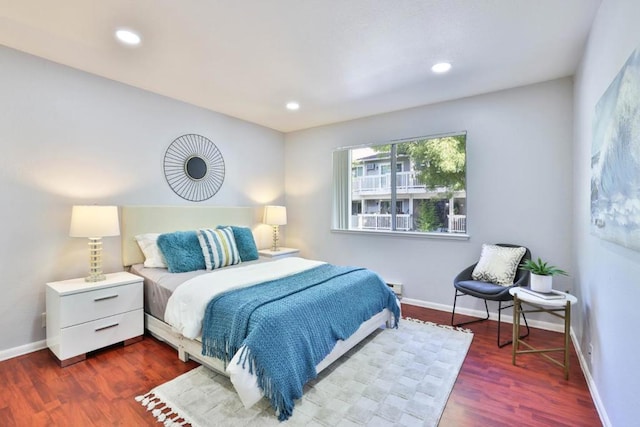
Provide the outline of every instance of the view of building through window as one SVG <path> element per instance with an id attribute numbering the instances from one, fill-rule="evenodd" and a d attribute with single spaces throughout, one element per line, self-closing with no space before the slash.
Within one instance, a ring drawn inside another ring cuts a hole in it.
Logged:
<path id="1" fill-rule="evenodd" d="M 348 162 L 350 169 L 348 191 L 342 191 L 349 196 L 349 203 L 337 204 L 348 211 L 348 221 L 343 212 L 335 213 L 343 216 L 342 227 L 352 230 L 377 230 L 407 232 L 450 233 L 466 233 L 466 133 L 444 136 L 420 138 L 387 144 L 348 149 Z M 345 181 L 337 179 L 336 186 L 345 185 Z"/>

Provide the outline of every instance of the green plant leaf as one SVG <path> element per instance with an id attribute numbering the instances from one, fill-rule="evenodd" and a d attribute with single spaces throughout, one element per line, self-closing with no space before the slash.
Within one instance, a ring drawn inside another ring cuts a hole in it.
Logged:
<path id="1" fill-rule="evenodd" d="M 567 272 L 555 266 L 549 264 L 538 257 L 537 261 L 531 260 L 528 259 L 521 263 L 520 269 L 524 270 L 529 271 L 534 274 L 547 276 L 562 275 L 568 275 Z"/>

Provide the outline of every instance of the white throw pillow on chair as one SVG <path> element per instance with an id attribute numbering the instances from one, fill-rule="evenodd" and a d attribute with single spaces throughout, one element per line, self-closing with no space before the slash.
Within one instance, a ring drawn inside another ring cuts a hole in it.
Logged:
<path id="1" fill-rule="evenodd" d="M 483 244 L 480 259 L 472 273 L 472 279 L 479 281 L 483 281 L 506 286 L 512 285 L 522 258 L 526 251 L 525 247 L 506 247 L 495 245 Z"/>

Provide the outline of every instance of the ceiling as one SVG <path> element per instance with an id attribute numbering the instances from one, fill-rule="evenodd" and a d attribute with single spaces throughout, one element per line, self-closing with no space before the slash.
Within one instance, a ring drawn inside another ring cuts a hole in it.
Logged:
<path id="1" fill-rule="evenodd" d="M 285 132 L 499 90 L 572 75 L 576 69 L 600 0 L 203 0 L 0 0 L 0 44 L 34 55 L 205 108 Z M 135 48 L 122 46 L 114 39 L 115 28 L 128 27 L 140 32 L 143 44 Z M 429 68 L 440 60 L 453 63 L 450 73 L 436 75 Z M 286 111 L 285 104 L 293 99 L 302 105 L 296 112 Z"/>

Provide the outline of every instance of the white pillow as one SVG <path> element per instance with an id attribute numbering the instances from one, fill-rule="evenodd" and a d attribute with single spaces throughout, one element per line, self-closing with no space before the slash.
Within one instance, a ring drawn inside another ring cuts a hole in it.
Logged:
<path id="1" fill-rule="evenodd" d="M 489 282 L 505 286 L 512 285 L 518 269 L 521 260 L 526 251 L 525 247 L 504 247 L 495 245 L 483 244 L 480 259 L 472 273 L 472 278 L 475 280 Z"/>
<path id="2" fill-rule="evenodd" d="M 164 257 L 157 244 L 157 240 L 160 233 L 148 233 L 146 234 L 136 235 L 135 238 L 139 246 L 145 257 L 144 266 L 148 268 L 168 268 Z"/>

